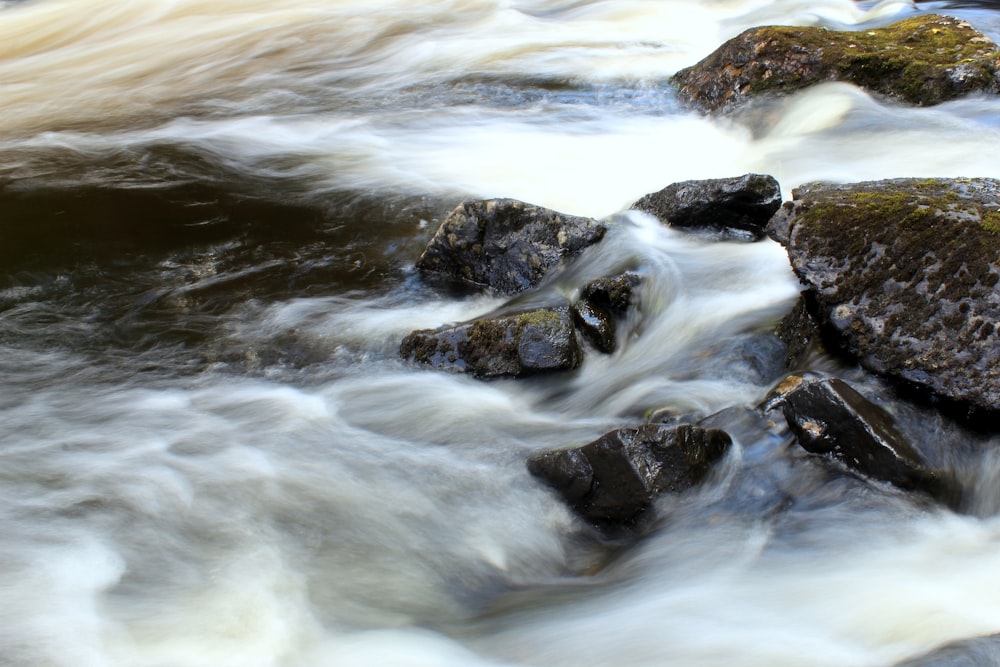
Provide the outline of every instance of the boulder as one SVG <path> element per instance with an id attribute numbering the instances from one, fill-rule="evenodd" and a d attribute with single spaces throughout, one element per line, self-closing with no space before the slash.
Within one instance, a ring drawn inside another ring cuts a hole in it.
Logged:
<path id="1" fill-rule="evenodd" d="M 781 205 L 782 199 L 779 183 L 771 176 L 756 174 L 746 174 L 739 177 L 685 181 L 672 184 L 658 192 L 646 195 L 634 203 L 630 208 L 650 213 L 669 226 L 684 228 L 694 228 L 745 236 L 756 239 L 762 237 L 768 221 Z"/>
<path id="2" fill-rule="evenodd" d="M 463 202 L 447 216 L 415 264 L 425 275 L 441 277 L 479 288 L 487 288 L 502 294 L 515 294 L 537 284 L 548 270 L 603 238 L 607 228 L 595 219 L 567 215 L 512 199 L 494 199 Z"/>
<path id="3" fill-rule="evenodd" d="M 995 416 L 1000 410 L 1000 348 L 997 325 L 1000 315 L 1000 182 L 992 179 L 899 179 L 846 185 L 813 184 L 793 191 L 793 201 L 786 203 L 769 224 L 768 233 L 787 248 L 793 270 L 807 288 L 808 297 L 824 334 L 824 342 L 855 358 L 868 369 L 898 381 L 900 386 L 931 398 L 955 414 L 996 428 Z"/>
<path id="4" fill-rule="evenodd" d="M 792 376 L 783 382 L 778 396 L 769 403 L 771 407 L 780 406 L 785 419 L 800 445 L 811 453 L 829 456 L 867 477 L 888 482 L 904 489 L 919 490 L 952 504 L 958 499 L 955 489 L 925 464 L 923 458 L 897 429 L 890 415 L 864 397 L 840 379 L 806 380 Z"/>
<path id="5" fill-rule="evenodd" d="M 604 527 L 633 525 L 660 494 L 683 491 L 696 485 L 704 479 L 714 463 L 720 459 L 731 444 L 729 436 L 721 430 L 708 430 L 687 424 L 676 426 L 648 424 L 611 431 L 592 443 L 579 448 L 543 452 L 528 460 L 529 471 L 553 487 L 574 510 L 587 520 Z"/>
<path id="6" fill-rule="evenodd" d="M 639 275 L 631 271 L 619 275 L 606 277 L 593 281 L 583 288 L 580 299 L 573 307 L 574 321 L 580 331 L 600 352 L 611 353 L 616 349 L 616 320 L 625 316 L 632 302 L 633 291 L 640 281 Z"/>
<path id="7" fill-rule="evenodd" d="M 482 317 L 459 325 L 430 330 L 414 331 L 405 337 L 400 348 L 400 356 L 412 362 L 426 364 L 438 369 L 471 373 L 480 377 L 521 376 L 572 369 L 580 364 L 582 354 L 568 306 L 537 309 L 520 313 Z"/>
<path id="8" fill-rule="evenodd" d="M 680 71 L 672 78 L 682 101 L 710 112 L 731 109 L 760 94 L 784 94 L 826 81 L 844 81 L 913 105 L 933 105 L 976 91 L 998 92 L 1000 88 L 1000 50 L 991 40 L 960 19 L 929 14 L 912 17 L 880 29 L 856 31 L 833 31 L 818 27 L 797 27 L 775 26 L 752 28 L 733 38 L 696 65 Z"/>

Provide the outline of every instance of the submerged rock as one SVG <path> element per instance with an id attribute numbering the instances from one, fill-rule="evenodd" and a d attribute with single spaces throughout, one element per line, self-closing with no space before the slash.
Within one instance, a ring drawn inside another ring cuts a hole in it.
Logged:
<path id="1" fill-rule="evenodd" d="M 585 248 L 601 240 L 607 228 L 595 219 L 567 215 L 512 199 L 493 199 L 463 202 L 447 216 L 417 261 L 417 267 L 423 272 L 503 294 L 514 294 L 536 285 L 547 271 L 564 259 L 577 255 Z"/>
<path id="2" fill-rule="evenodd" d="M 952 505 L 958 500 L 955 490 L 925 464 L 923 458 L 897 429 L 890 415 L 839 379 L 805 380 L 793 376 L 784 382 L 770 406 L 779 406 L 798 443 L 809 452 L 833 457 L 852 469 L 870 478 L 889 482 L 901 488 L 923 491 Z"/>
<path id="3" fill-rule="evenodd" d="M 639 427 L 622 428 L 608 433 L 597 440 L 580 448 L 544 452 L 531 458 L 527 464 L 530 472 L 552 486 L 574 510 L 587 520 L 603 526 L 632 524 L 647 510 L 658 495 L 668 492 L 681 492 L 701 482 L 716 461 L 720 459 L 732 442 L 724 431 L 703 429 L 688 424 L 673 426 L 647 424 Z"/>
<path id="4" fill-rule="evenodd" d="M 770 235 L 786 246 L 794 272 L 807 287 L 826 340 L 860 361 L 867 369 L 896 380 L 958 410 L 957 414 L 995 427 L 1000 404 L 1000 234 L 1000 182 L 992 179 L 900 179 L 847 185 L 813 184 L 793 191 L 793 202 L 786 203 L 767 227 Z"/>
<path id="5" fill-rule="evenodd" d="M 994 667 L 1000 663 L 1000 634 L 957 641 L 935 650 L 922 656 L 910 659 L 896 664 L 896 667 Z"/>
<path id="6" fill-rule="evenodd" d="M 832 31 L 824 28 L 772 26 L 749 29 L 726 43 L 699 63 L 676 74 L 672 80 L 678 87 L 680 99 L 708 111 L 726 110 L 764 93 L 787 93 L 826 81 L 843 81 L 915 105 L 932 105 L 976 91 L 998 92 L 1000 88 L 1000 50 L 991 40 L 960 19 L 936 15 L 921 15 L 878 29 L 858 31 Z"/>
<path id="7" fill-rule="evenodd" d="M 429 365 L 434 368 L 458 372 L 467 372 L 482 377 L 519 376 L 573 369 L 579 365 L 582 354 L 568 307 L 538 309 L 514 314 L 483 317 L 460 325 L 431 330 L 414 331 L 405 337 L 400 348 L 400 356 L 410 361 Z"/>
<path id="8" fill-rule="evenodd" d="M 779 183 L 771 176 L 756 174 L 746 174 L 739 177 L 685 181 L 672 184 L 660 191 L 644 196 L 633 204 L 630 208 L 650 213 L 671 227 L 694 228 L 748 235 L 755 239 L 763 236 L 765 227 L 772 216 L 780 207 L 782 200 Z"/>

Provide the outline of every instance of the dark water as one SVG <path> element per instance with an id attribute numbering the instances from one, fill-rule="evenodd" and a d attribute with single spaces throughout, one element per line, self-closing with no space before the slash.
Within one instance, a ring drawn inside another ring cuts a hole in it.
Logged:
<path id="1" fill-rule="evenodd" d="M 320 3 L 306 1 L 145 3 L 37 0 L 0 7 L 0 385 L 0 664 L 96 666 L 503 665 L 889 665 L 953 640 L 1000 632 L 1000 463 L 995 440 L 895 398 L 890 388 L 829 357 L 811 359 L 809 370 L 842 375 L 884 406 L 932 464 L 956 471 L 966 493 L 955 512 L 829 467 L 791 446 L 791 437 L 751 411 L 780 377 L 782 350 L 769 331 L 795 300 L 799 288 L 777 244 L 722 242 L 679 234 L 623 209 L 640 196 L 674 181 L 758 171 L 778 176 L 786 193 L 801 182 L 927 175 L 1000 177 L 1000 101 L 980 95 L 928 109 L 899 108 L 846 85 L 824 86 L 729 119 L 710 119 L 680 109 L 663 81 L 745 27 L 768 22 L 866 27 L 928 9 L 962 15 L 996 40 L 1000 15 L 990 3 L 939 3 L 594 1 Z M 503 304 L 489 296 L 446 294 L 420 281 L 412 263 L 444 214 L 466 197 L 508 196 L 609 220 L 608 240 L 544 285 L 539 299 L 570 295 L 591 278 L 628 267 L 646 278 L 614 356 L 589 355 L 580 371 L 558 377 L 488 383 L 409 367 L 397 358 L 398 341 L 411 329 L 467 319 Z M 698 418 L 725 408 L 734 451 L 703 489 L 661 502 L 651 535 L 626 551 L 604 543 L 526 473 L 524 459 L 540 449 L 578 444 L 655 412 Z"/>

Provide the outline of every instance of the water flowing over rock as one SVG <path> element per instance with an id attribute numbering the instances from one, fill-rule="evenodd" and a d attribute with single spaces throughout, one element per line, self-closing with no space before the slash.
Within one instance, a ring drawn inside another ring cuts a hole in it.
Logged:
<path id="1" fill-rule="evenodd" d="M 992 179 L 900 179 L 847 185 L 813 184 L 793 191 L 793 201 L 785 204 L 769 225 L 768 234 L 786 246 L 794 272 L 807 287 L 807 299 L 827 338 L 870 370 L 900 382 L 902 387 L 928 396 L 959 415 L 997 427 L 992 417 L 1000 411 L 1000 348 L 997 325 L 1000 320 L 1000 182 Z"/>
<path id="2" fill-rule="evenodd" d="M 616 319 L 624 317 L 632 303 L 633 291 L 642 278 L 634 272 L 626 272 L 620 275 L 606 277 L 593 281 L 585 286 L 581 293 L 581 298 L 573 307 L 574 321 L 580 331 L 600 352 L 611 353 L 616 349 Z"/>
<path id="3" fill-rule="evenodd" d="M 825 81 L 846 81 L 873 92 L 916 105 L 932 105 L 976 91 L 997 92 L 1000 88 L 1000 54 L 996 44 L 962 20 L 938 15 L 920 15 L 880 29 L 857 31 L 832 31 L 824 28 L 771 26 L 750 29 L 730 40 L 696 65 L 678 72 L 671 80 L 678 86 L 680 99 L 707 111 L 727 110 L 765 93 L 788 93 Z"/>
<path id="4" fill-rule="evenodd" d="M 574 256 L 603 238 L 607 228 L 595 219 L 568 215 L 512 199 L 494 199 L 463 202 L 447 216 L 417 261 L 417 267 L 423 272 L 503 294 L 515 294 L 537 284 L 547 271 L 564 259 Z"/>
<path id="5" fill-rule="evenodd" d="M 528 462 L 529 471 L 553 487 L 574 510 L 587 520 L 602 525 L 630 525 L 650 507 L 656 497 L 667 492 L 681 492 L 696 485 L 704 479 L 714 463 L 720 459 L 732 443 L 725 431 L 704 429 L 687 424 L 672 426 L 647 424 L 637 427 L 626 427 L 607 433 L 597 440 L 580 448 L 544 452 L 533 457 Z"/>
<path id="6" fill-rule="evenodd" d="M 992 667 L 1000 663 L 1000 634 L 991 636 L 980 637 L 954 642 L 922 656 L 899 663 L 895 667 Z"/>
<path id="7" fill-rule="evenodd" d="M 658 192 L 647 195 L 635 202 L 630 208 L 650 213 L 671 227 L 694 228 L 748 235 L 755 239 L 762 237 L 768 221 L 779 208 L 782 202 L 779 183 L 771 176 L 758 174 L 746 174 L 738 177 L 718 179 L 694 180 L 675 183 Z"/>
<path id="8" fill-rule="evenodd" d="M 404 338 L 400 348 L 400 356 L 410 361 L 429 365 L 437 369 L 472 373 L 479 377 L 520 376 L 577 368 L 581 360 L 582 354 L 568 306 L 538 309 L 509 315 L 487 316 L 459 325 L 432 330 L 414 331 Z"/>
<path id="9" fill-rule="evenodd" d="M 925 464 L 923 458 L 897 429 L 890 415 L 864 397 L 840 379 L 806 380 L 792 376 L 779 388 L 780 394 L 770 405 L 774 407 L 779 405 L 788 424 L 802 447 L 812 453 L 830 456 L 868 477 L 888 482 L 905 489 L 921 490 L 953 504 L 958 500 L 956 491 Z"/>

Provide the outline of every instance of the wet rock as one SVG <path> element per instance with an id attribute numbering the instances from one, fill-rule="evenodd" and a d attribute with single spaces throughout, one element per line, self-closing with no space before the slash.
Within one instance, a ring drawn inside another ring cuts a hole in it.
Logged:
<path id="1" fill-rule="evenodd" d="M 770 403 L 771 408 L 779 405 L 788 424 L 802 447 L 812 453 L 830 456 L 867 477 L 892 483 L 900 488 L 923 491 L 950 504 L 957 502 L 956 490 L 943 477 L 928 468 L 920 455 L 898 430 L 889 414 L 869 401 L 843 381 L 835 378 L 822 380 L 806 380 L 792 376 L 783 382 L 778 394 Z"/>
<path id="2" fill-rule="evenodd" d="M 954 642 L 931 652 L 925 655 L 898 663 L 895 667 L 994 667 L 1000 663 L 1000 635 L 993 635 Z"/>
<path id="3" fill-rule="evenodd" d="M 417 267 L 426 274 L 440 277 L 504 294 L 514 294 L 536 285 L 547 271 L 564 259 L 577 255 L 585 248 L 601 240 L 607 228 L 595 219 L 567 215 L 512 199 L 493 199 L 463 202 L 447 216 L 417 261 Z"/>
<path id="4" fill-rule="evenodd" d="M 696 65 L 678 72 L 672 79 L 682 100 L 710 112 L 730 109 L 758 95 L 787 93 L 826 81 L 844 81 L 914 105 L 932 105 L 976 91 L 997 92 L 1000 87 L 1000 52 L 995 44 L 965 21 L 938 15 L 922 15 L 909 18 L 884 28 L 864 31 L 833 31 L 817 27 L 770 26 L 750 29 L 729 41 Z"/>
<path id="5" fill-rule="evenodd" d="M 793 201 L 785 204 L 768 225 L 768 234 L 786 246 L 794 271 L 806 287 L 826 342 L 855 358 L 867 369 L 898 381 L 902 388 L 919 391 L 959 416 L 996 429 L 1000 400 L 1000 289 L 1000 182 L 992 179 L 901 179 L 844 185 L 813 184 L 793 191 Z"/>
<path id="6" fill-rule="evenodd" d="M 471 373 L 480 377 L 519 376 L 573 369 L 579 365 L 582 354 L 568 307 L 555 307 L 538 309 L 514 314 L 483 317 L 460 325 L 431 330 L 414 331 L 405 337 L 400 348 L 400 356 L 410 361 L 428 365 L 437 369 Z"/>
<path id="7" fill-rule="evenodd" d="M 545 452 L 532 457 L 527 464 L 530 472 L 552 486 L 574 510 L 587 520 L 602 526 L 631 525 L 647 510 L 658 495 L 669 492 L 681 492 L 696 485 L 704 479 L 714 463 L 720 459 L 732 442 L 724 431 L 703 429 L 688 424 L 673 426 L 647 424 L 639 427 L 622 428 L 608 433 L 597 440 L 580 448 Z"/>
<path id="8" fill-rule="evenodd" d="M 627 272 L 619 275 L 601 278 L 586 285 L 581 294 L 581 299 L 573 307 L 574 321 L 581 332 L 600 352 L 611 353 L 616 349 L 616 318 L 624 317 L 631 305 L 634 289 L 641 280 L 637 273 Z"/>
<path id="9" fill-rule="evenodd" d="M 631 306 L 633 301 L 634 291 L 641 281 L 640 275 L 634 272 L 628 271 L 621 274 L 598 279 L 587 284 L 581 294 L 581 298 L 603 307 L 616 316 L 623 316 Z"/>
<path id="10" fill-rule="evenodd" d="M 792 309 L 779 323 L 775 331 L 776 337 L 786 345 L 786 351 L 784 364 L 787 370 L 797 370 L 807 365 L 810 357 L 815 353 L 823 349 L 821 332 L 815 320 L 810 313 L 806 294 L 801 294 Z"/>
<path id="11" fill-rule="evenodd" d="M 782 200 L 779 183 L 771 175 L 747 174 L 742 176 L 730 178 L 686 181 L 672 184 L 658 192 L 647 195 L 634 203 L 631 208 L 649 213 L 672 227 L 695 228 L 746 236 L 756 239 L 762 237 L 768 221 L 781 205 Z"/>
<path id="12" fill-rule="evenodd" d="M 613 318 L 606 308 L 587 300 L 581 300 L 573 306 L 572 311 L 574 323 L 587 340 L 598 350 L 605 353 L 612 353 L 616 347 L 616 326 Z"/>

